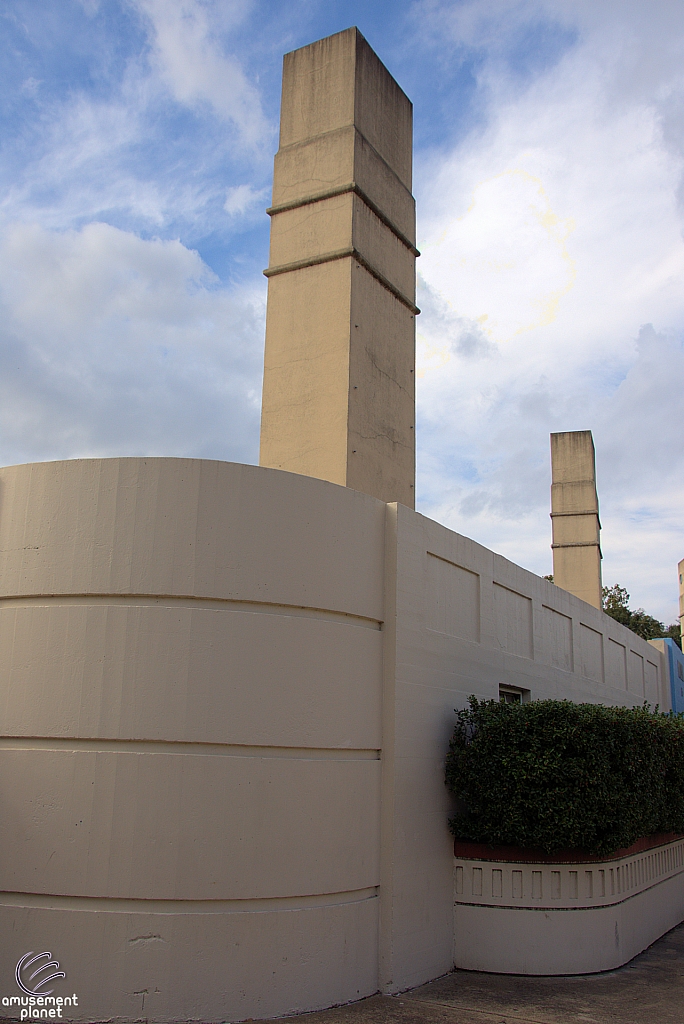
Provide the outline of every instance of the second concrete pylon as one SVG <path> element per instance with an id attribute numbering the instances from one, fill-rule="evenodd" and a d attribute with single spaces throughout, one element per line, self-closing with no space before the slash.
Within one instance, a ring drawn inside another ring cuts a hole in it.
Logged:
<path id="1" fill-rule="evenodd" d="M 385 501 L 414 507 L 415 453 L 415 256 L 415 204 L 411 192 L 412 156 L 412 104 L 355 27 L 285 55 L 279 150 L 275 158 L 268 295 L 260 464 L 332 481 L 365 492 Z"/>
<path id="2" fill-rule="evenodd" d="M 602 589 L 599 505 L 596 485 L 595 452 L 591 430 L 551 433 L 552 486 L 551 491 L 553 543 L 552 542 L 554 583 L 599 609 L 602 607 Z"/>

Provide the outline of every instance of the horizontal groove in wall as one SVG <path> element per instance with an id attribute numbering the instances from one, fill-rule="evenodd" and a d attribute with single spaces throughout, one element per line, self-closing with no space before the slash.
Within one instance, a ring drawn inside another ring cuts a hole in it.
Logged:
<path id="1" fill-rule="evenodd" d="M 91 594 L 63 594 L 12 596 L 0 597 L 0 609 L 51 605 L 49 604 L 84 606 L 99 604 L 133 607 L 181 607 L 194 609 L 217 610 L 295 616 L 326 620 L 378 630 L 382 629 L 382 620 L 347 612 L 304 606 L 226 598 L 214 598 L 186 595 L 110 594 L 95 593 Z"/>
<path id="2" fill-rule="evenodd" d="M 0 906 L 64 911 L 68 910 L 100 913 L 175 914 L 223 914 L 305 910 L 354 904 L 378 897 L 378 886 L 342 892 L 297 896 L 245 899 L 207 900 L 139 899 L 62 895 L 16 892 L 0 892 Z"/>
<path id="3" fill-rule="evenodd" d="M 145 753 L 196 756 L 211 756 L 339 761 L 380 760 L 380 749 L 286 747 L 178 741 L 107 738 L 40 737 L 5 736 L 0 738 L 0 750 L 60 750 L 94 752 Z"/>

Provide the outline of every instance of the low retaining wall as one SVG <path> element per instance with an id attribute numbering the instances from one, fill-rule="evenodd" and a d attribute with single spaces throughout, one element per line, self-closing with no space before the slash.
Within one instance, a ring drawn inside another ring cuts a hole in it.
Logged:
<path id="1" fill-rule="evenodd" d="M 454 866 L 454 966 L 470 970 L 529 975 L 558 975 L 592 973 L 620 967 L 684 919 L 684 838 L 659 836 L 601 860 L 574 852 L 530 860 L 530 852 L 511 848 L 497 850 L 474 844 L 456 843 Z"/>

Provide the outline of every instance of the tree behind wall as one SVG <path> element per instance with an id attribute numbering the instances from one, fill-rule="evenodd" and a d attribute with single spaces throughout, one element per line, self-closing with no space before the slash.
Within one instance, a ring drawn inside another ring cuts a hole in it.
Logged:
<path id="1" fill-rule="evenodd" d="M 647 614 L 643 608 L 639 608 L 633 611 L 629 609 L 629 593 L 618 584 L 611 587 L 603 587 L 603 610 L 613 618 L 646 640 L 658 638 L 672 638 L 681 649 L 681 629 L 679 623 L 673 623 L 666 628 L 662 622 Z"/>

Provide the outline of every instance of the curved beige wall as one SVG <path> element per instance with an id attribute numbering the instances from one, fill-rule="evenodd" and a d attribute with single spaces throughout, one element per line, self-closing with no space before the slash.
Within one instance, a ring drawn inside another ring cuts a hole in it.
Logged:
<path id="1" fill-rule="evenodd" d="M 377 990 L 377 957 L 384 504 L 366 495 L 318 480 L 262 468 L 185 459 L 106 459 L 37 464 L 0 470 L 0 962 L 3 966 L 2 996 L 17 993 L 11 970 L 25 951 L 49 949 L 69 975 L 54 991 L 79 994 L 74 1019 L 226 1020 L 268 1016 L 350 1000 Z"/>

